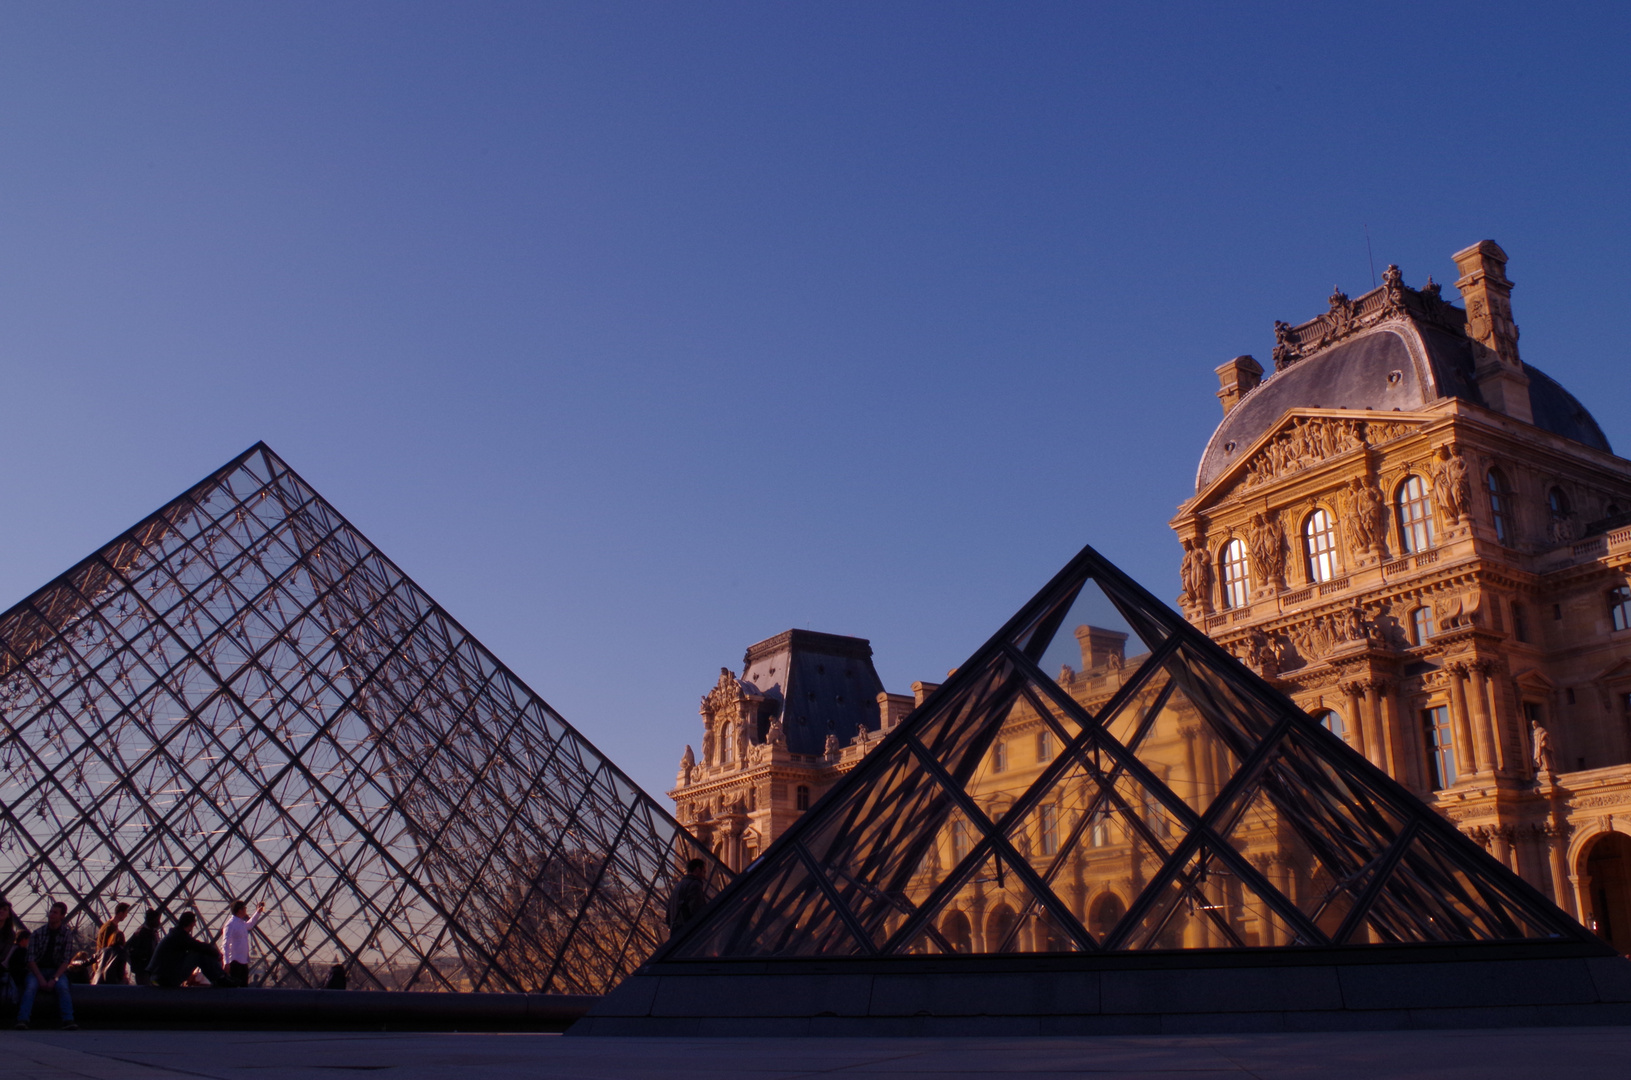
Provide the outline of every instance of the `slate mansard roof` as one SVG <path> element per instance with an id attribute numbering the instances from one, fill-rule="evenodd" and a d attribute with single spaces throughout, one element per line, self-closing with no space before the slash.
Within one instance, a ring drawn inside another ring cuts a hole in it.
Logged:
<path id="1" fill-rule="evenodd" d="M 1206 446 L 1197 471 L 1196 491 L 1204 489 L 1252 449 L 1253 444 L 1289 410 L 1300 408 L 1349 409 L 1412 412 L 1449 397 L 1485 405 L 1474 377 L 1474 343 L 1465 335 L 1465 311 L 1439 299 L 1432 285 L 1422 291 L 1400 287 L 1402 303 L 1386 312 L 1386 285 L 1351 301 L 1339 293 L 1332 297 L 1333 313 L 1284 330 L 1281 348 L 1277 348 L 1276 371 L 1248 393 L 1223 419 Z M 1533 422 L 1542 429 L 1605 452 L 1613 451 L 1590 411 L 1556 381 L 1525 362 Z M 1345 314 L 1358 332 L 1345 335 L 1336 317 Z"/>
<path id="2" fill-rule="evenodd" d="M 777 710 L 785 710 L 784 727 L 789 751 L 800 754 L 822 755 L 829 733 L 846 744 L 862 730 L 876 730 L 879 725 L 877 698 L 884 689 L 872 663 L 872 649 L 867 639 L 793 629 L 750 646 L 745 655 L 742 680 L 745 689 L 764 696 L 771 707 L 760 712 L 758 738 L 762 740 Z"/>

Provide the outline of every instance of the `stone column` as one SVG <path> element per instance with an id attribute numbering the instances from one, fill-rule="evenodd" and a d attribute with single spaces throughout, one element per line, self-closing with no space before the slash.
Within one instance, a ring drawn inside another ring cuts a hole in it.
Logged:
<path id="1" fill-rule="evenodd" d="M 1574 891 L 1570 886 L 1570 877 L 1567 870 L 1566 853 L 1568 835 L 1571 830 L 1569 826 L 1551 822 L 1544 826 L 1553 895 L 1558 906 L 1572 915 L 1578 920 L 1583 919 L 1582 909 L 1577 905 Z"/>
<path id="2" fill-rule="evenodd" d="M 1513 842 L 1512 830 L 1510 826 L 1496 825 L 1491 831 L 1491 835 L 1495 857 L 1515 873 L 1517 872 L 1517 862 Z"/>
<path id="3" fill-rule="evenodd" d="M 1361 754 L 1369 757 L 1367 740 L 1365 736 L 1362 704 L 1363 698 L 1363 688 L 1360 682 L 1349 682 L 1342 684 L 1341 688 L 1347 699 L 1348 724 L 1352 732 L 1352 745 Z"/>
<path id="4" fill-rule="evenodd" d="M 1489 712 L 1489 698 L 1485 672 L 1488 666 L 1485 661 L 1473 661 L 1464 666 L 1471 684 L 1469 700 L 1472 710 L 1472 719 L 1479 760 L 1479 772 L 1493 774 L 1498 763 L 1494 729 Z"/>
<path id="5" fill-rule="evenodd" d="M 1589 921 L 1593 913 L 1590 898 L 1590 876 L 1586 874 L 1570 874 L 1569 878 L 1574 896 L 1575 911 L 1577 919 L 1589 929 L 1593 929 Z"/>
<path id="6" fill-rule="evenodd" d="M 1366 722 L 1368 757 L 1374 764 L 1391 775 L 1396 775 L 1391 766 L 1387 734 L 1381 716 L 1379 697 L 1386 683 L 1373 679 L 1363 683 L 1363 704 Z"/>
<path id="7" fill-rule="evenodd" d="M 1201 800 L 1201 778 L 1198 768 L 1197 759 L 1196 740 L 1200 733 L 1199 727 L 1185 726 L 1178 731 L 1184 741 L 1185 763 L 1191 786 L 1191 793 L 1188 800 L 1192 809 L 1199 813 L 1205 805 Z"/>
<path id="8" fill-rule="evenodd" d="M 1465 687 L 1466 667 L 1460 663 L 1446 666 L 1449 679 L 1452 718 L 1456 751 L 1458 782 L 1462 776 L 1471 776 L 1477 772 L 1479 763 L 1474 751 L 1474 741 L 1468 717 Z"/>

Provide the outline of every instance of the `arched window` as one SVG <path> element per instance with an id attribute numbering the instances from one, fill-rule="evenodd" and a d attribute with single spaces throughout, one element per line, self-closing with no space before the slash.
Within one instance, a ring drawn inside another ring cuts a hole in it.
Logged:
<path id="1" fill-rule="evenodd" d="M 1413 475 L 1406 478 L 1396 490 L 1395 503 L 1402 550 L 1406 553 L 1414 553 L 1424 551 L 1433 546 L 1433 533 L 1428 488 L 1421 477 Z"/>
<path id="2" fill-rule="evenodd" d="M 954 909 L 942 920 L 941 933 L 955 953 L 966 953 L 971 952 L 971 927 L 968 918 L 963 912 Z"/>
<path id="3" fill-rule="evenodd" d="M 1007 748 L 1004 740 L 999 739 L 993 744 L 992 753 L 992 771 L 998 773 L 1006 771 L 1007 765 Z"/>
<path id="4" fill-rule="evenodd" d="M 1246 544 L 1239 538 L 1232 538 L 1225 546 L 1222 553 L 1220 580 L 1222 584 L 1222 599 L 1224 608 L 1237 608 L 1247 606 L 1250 588 L 1249 565 Z"/>
<path id="5" fill-rule="evenodd" d="M 1504 477 L 1500 470 L 1491 468 L 1486 475 L 1486 487 L 1495 535 L 1498 542 L 1505 544 L 1510 542 L 1512 535 L 1512 523 L 1510 519 L 1509 490 Z"/>
<path id="6" fill-rule="evenodd" d="M 1333 710 L 1327 709 L 1320 712 L 1313 714 L 1313 718 L 1324 727 L 1335 734 L 1340 738 L 1346 738 L 1344 723 L 1340 715 Z"/>
<path id="7" fill-rule="evenodd" d="M 1552 487 L 1548 493 L 1548 507 L 1551 517 L 1555 520 L 1563 519 L 1568 517 L 1571 509 L 1569 501 L 1564 491 L 1558 487 Z"/>
<path id="8" fill-rule="evenodd" d="M 795 798 L 796 809 L 800 811 L 808 810 L 810 805 L 810 788 L 805 785 L 798 785 L 796 789 Z"/>
<path id="9" fill-rule="evenodd" d="M 1434 632 L 1434 626 L 1433 613 L 1431 607 L 1424 605 L 1412 610 L 1410 614 L 1411 640 L 1413 645 L 1419 646 L 1426 645 Z"/>
<path id="10" fill-rule="evenodd" d="M 1332 580 L 1336 576 L 1335 535 L 1333 522 L 1327 511 L 1322 508 L 1314 511 L 1306 520 L 1303 529 L 1306 571 L 1309 582 L 1322 583 Z"/>
<path id="11" fill-rule="evenodd" d="M 1614 630 L 1623 630 L 1631 628 L 1631 589 L 1623 585 L 1610 590 L 1608 597 L 1612 626 Z"/>

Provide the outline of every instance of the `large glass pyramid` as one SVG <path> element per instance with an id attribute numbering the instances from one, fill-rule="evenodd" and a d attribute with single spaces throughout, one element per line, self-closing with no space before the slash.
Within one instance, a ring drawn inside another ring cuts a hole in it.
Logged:
<path id="1" fill-rule="evenodd" d="M 268 903 L 250 979 L 261 985 L 321 986 L 331 963 L 346 964 L 352 988 L 604 992 L 649 955 L 664 936 L 663 904 L 686 858 L 711 856 L 262 444 L 257 445 L 0 617 L 0 891 L 33 924 L 55 898 L 92 927 L 119 899 L 171 912 L 191 905 L 216 933 L 233 897 Z"/>
<path id="2" fill-rule="evenodd" d="M 695 924 L 654 959 L 1061 953 L 1563 939 L 1595 940 L 1562 911 L 1088 548 L 724 892 Z"/>

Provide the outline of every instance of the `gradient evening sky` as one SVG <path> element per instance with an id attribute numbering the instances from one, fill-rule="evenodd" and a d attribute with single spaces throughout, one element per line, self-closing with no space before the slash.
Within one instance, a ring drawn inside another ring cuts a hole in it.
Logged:
<path id="1" fill-rule="evenodd" d="M 1365 239 L 1413 285 L 1455 278 L 1449 253 L 1489 236 L 1508 249 L 1524 355 L 1581 396 L 1619 449 L 1631 448 L 1625 314 L 1631 283 L 1631 7 L 1479 3 L 1220 5 L 877 3 L 48 3 L 0 6 L 0 607 L 16 601 L 259 438 L 267 442 L 565 716 L 655 794 L 670 785 L 683 744 L 699 742 L 698 698 L 750 643 L 794 626 L 870 637 L 888 689 L 945 675 L 1087 542 L 1166 598 L 1177 594 L 1178 548 L 1167 526 L 1219 415 L 1213 366 L 1243 352 L 1268 360 L 1274 319 L 1312 318 L 1335 283 L 1354 295 L 1372 287 Z"/>

